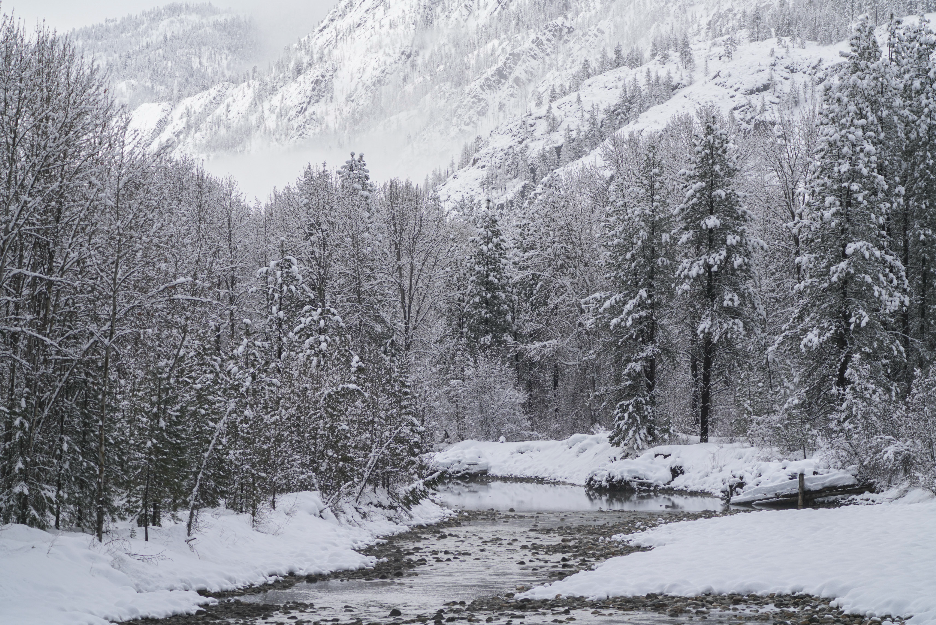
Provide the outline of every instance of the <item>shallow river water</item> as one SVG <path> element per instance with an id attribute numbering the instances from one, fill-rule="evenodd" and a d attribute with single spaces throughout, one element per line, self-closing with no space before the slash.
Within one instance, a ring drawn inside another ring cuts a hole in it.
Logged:
<path id="1" fill-rule="evenodd" d="M 327 580 L 314 583 L 301 582 L 289 588 L 240 597 L 233 600 L 292 606 L 287 612 L 239 622 L 262 623 L 390 623 L 421 622 L 552 623 L 577 621 L 611 623 L 653 623 L 686 622 L 652 613 L 635 612 L 613 616 L 593 615 L 593 609 L 530 614 L 494 613 L 475 614 L 465 609 L 475 599 L 524 590 L 596 564 L 605 558 L 589 550 L 573 550 L 570 543 L 579 535 L 608 536 L 625 527 L 655 525 L 662 515 L 722 509 L 722 501 L 716 498 L 669 495 L 634 497 L 592 496 L 580 487 L 522 482 L 452 482 L 441 487 L 437 500 L 451 509 L 469 511 L 459 525 L 391 539 L 403 558 L 417 561 L 418 566 L 394 572 L 382 579 L 376 574 L 370 579 Z"/>
<path id="2" fill-rule="evenodd" d="M 586 491 L 583 487 L 563 484 L 498 481 L 486 482 L 454 481 L 443 485 L 438 492 L 438 501 L 447 507 L 457 510 L 485 510 L 492 509 L 502 511 L 513 509 L 517 512 L 587 512 L 619 510 L 652 512 L 722 510 L 723 502 L 717 497 L 670 494 L 625 494 L 621 493 L 599 494 Z"/>

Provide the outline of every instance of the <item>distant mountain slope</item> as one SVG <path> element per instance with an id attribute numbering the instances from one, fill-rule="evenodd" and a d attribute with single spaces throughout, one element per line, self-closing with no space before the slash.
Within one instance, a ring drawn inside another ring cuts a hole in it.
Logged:
<path id="1" fill-rule="evenodd" d="M 626 54 L 633 45 L 648 48 L 654 35 L 703 34 L 712 11 L 705 4 L 657 0 L 523 0 L 511 2 L 491 0 L 342 0 L 314 32 L 289 49 L 268 74 L 237 84 L 223 84 L 179 102 L 156 120 L 149 109 L 139 126 L 159 130 L 151 136 L 155 145 L 173 144 L 180 152 L 209 155 L 224 151 L 247 151 L 267 144 L 292 145 L 313 142 L 372 151 L 372 146 L 390 146 L 402 165 L 423 172 L 448 165 L 465 141 L 522 115 L 542 101 L 550 91 L 564 93 L 581 81 L 584 62 L 595 71 L 606 69 L 618 45 Z"/>
<path id="2" fill-rule="evenodd" d="M 77 30 L 70 34 L 73 41 L 81 51 L 106 68 L 114 81 L 117 96 L 132 108 L 147 102 L 175 102 L 210 88 L 221 82 L 243 80 L 257 61 L 260 51 L 257 28 L 249 18 L 218 9 L 209 4 L 172 4 Z"/>
<path id="3" fill-rule="evenodd" d="M 580 88 L 546 106 L 540 106 L 524 117 L 495 129 L 480 144 L 468 163 L 464 162 L 440 187 L 440 195 L 447 204 L 490 197 L 499 203 L 530 193 L 552 175 L 561 175 L 587 164 L 602 164 L 601 147 L 607 134 L 644 130 L 660 130 L 676 115 L 694 113 L 700 106 L 711 105 L 745 124 L 774 123 L 779 107 L 795 107 L 809 104 L 819 96 L 827 70 L 842 60 L 839 52 L 847 49 L 847 42 L 825 45 L 804 42 L 801 47 L 781 45 L 773 39 L 736 44 L 729 59 L 724 52 L 725 41 L 698 42 L 691 46 L 695 69 L 686 70 L 664 98 L 627 120 L 615 119 L 614 111 L 622 106 L 621 95 L 624 84 L 638 84 L 646 94 L 647 76 L 675 75 L 680 69 L 677 63 L 653 61 L 634 69 L 623 67 L 609 71 L 585 81 Z M 596 120 L 604 136 L 590 137 Z"/>
<path id="4" fill-rule="evenodd" d="M 365 151 L 379 176 L 397 175 L 420 179 L 434 170 L 436 181 L 464 164 L 464 156 L 486 146 L 492 150 L 518 129 L 521 118 L 543 120 L 551 99 L 559 125 L 548 128 L 551 139 L 540 138 L 554 147 L 584 120 L 598 118 L 606 135 L 610 126 L 634 121 L 620 116 L 607 119 L 607 108 L 618 100 L 623 83 L 638 78 L 652 94 L 654 106 L 671 97 L 674 89 L 687 88 L 685 98 L 702 97 L 698 83 L 726 81 L 725 74 L 716 75 L 722 48 L 755 45 L 750 54 L 763 56 L 736 66 L 731 83 L 758 63 L 765 68 L 776 61 L 768 55 L 771 48 L 791 48 L 798 76 L 817 48 L 807 40 L 829 43 L 847 38 L 850 16 L 864 6 L 860 0 L 768 0 L 753 3 L 746 0 L 376 0 L 341 0 L 313 32 L 287 49 L 269 69 L 242 80 L 221 81 L 182 100 L 138 108 L 133 123 L 154 147 L 167 145 L 176 152 L 216 159 L 235 154 L 261 161 L 253 169 L 275 160 L 261 155 L 290 153 L 287 159 L 314 160 L 324 154 L 332 162 L 352 150 Z M 542 134 L 545 129 L 528 125 L 522 136 Z M 570 150 L 564 158 L 557 150 L 556 161 L 569 161 Z M 778 81 L 771 92 L 785 89 Z"/>

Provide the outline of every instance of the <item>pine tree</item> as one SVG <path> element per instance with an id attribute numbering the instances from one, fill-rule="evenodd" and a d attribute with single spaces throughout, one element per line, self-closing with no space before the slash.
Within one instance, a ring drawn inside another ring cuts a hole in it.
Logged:
<path id="1" fill-rule="evenodd" d="M 723 51 L 719 58 L 724 58 L 731 61 L 737 49 L 737 42 L 734 34 L 730 34 L 723 40 Z"/>
<path id="2" fill-rule="evenodd" d="M 607 281 L 613 290 L 596 295 L 597 314 L 611 336 L 611 346 L 620 370 L 620 382 L 614 392 L 611 442 L 617 446 L 639 450 L 648 447 L 656 437 L 658 377 L 667 341 L 661 318 L 670 305 L 672 277 L 671 210 L 667 203 L 667 189 L 664 183 L 664 167 L 657 136 L 631 135 L 622 147 L 614 183 L 614 204 L 610 207 L 605 236 Z"/>
<path id="3" fill-rule="evenodd" d="M 339 290 L 346 303 L 332 302 L 331 304 L 342 311 L 344 326 L 355 335 L 355 341 L 374 341 L 380 343 L 378 314 L 379 304 L 379 272 L 376 266 L 377 259 L 370 249 L 376 235 L 375 215 L 373 199 L 374 188 L 362 153 L 355 156 L 352 152 L 352 156 L 338 171 L 338 195 L 336 199 L 339 227 L 338 240 L 342 243 L 336 247 L 340 253 L 336 269 Z"/>
<path id="4" fill-rule="evenodd" d="M 844 402 L 846 390 L 860 377 L 860 389 L 885 388 L 888 372 L 902 366 L 904 352 L 897 334 L 890 331 L 890 319 L 907 304 L 905 269 L 891 248 L 886 227 L 895 198 L 882 173 L 885 142 L 880 96 L 885 87 L 881 64 L 881 56 L 872 26 L 863 19 L 851 39 L 849 58 L 825 93 L 820 118 L 820 138 L 813 170 L 807 183 L 808 201 L 794 228 L 802 249 L 797 261 L 801 278 L 795 289 L 796 309 L 784 337 L 791 340 L 802 356 L 799 397 L 787 407 L 790 412 L 805 411 L 814 428 L 821 431 L 849 417 L 841 411 L 860 404 Z M 858 358 L 863 365 L 855 369 Z"/>
<path id="5" fill-rule="evenodd" d="M 469 285 L 466 304 L 467 338 L 476 350 L 501 349 L 511 342 L 514 328 L 512 313 L 512 296 L 506 242 L 501 233 L 499 222 L 488 199 L 486 208 L 479 217 L 478 233 L 472 240 L 472 256 L 469 262 Z"/>
<path id="6" fill-rule="evenodd" d="M 644 56 L 640 49 L 635 46 L 630 49 L 630 50 L 625 58 L 625 65 L 630 68 L 633 69 L 643 65 L 644 61 Z"/>
<path id="7" fill-rule="evenodd" d="M 552 105 L 552 101 L 550 101 L 547 106 L 547 110 L 545 116 L 546 123 L 547 127 L 547 132 L 550 133 L 554 132 L 558 129 L 559 121 L 556 116 L 553 110 Z"/>
<path id="8" fill-rule="evenodd" d="M 755 305 L 751 287 L 751 253 L 757 242 L 749 232 L 750 214 L 736 191 L 738 168 L 736 152 L 722 120 L 714 113 L 703 110 L 700 114 L 701 131 L 696 135 L 689 168 L 684 174 L 685 201 L 676 210 L 680 262 L 676 272 L 677 290 L 686 303 L 693 332 L 697 339 L 701 369 L 699 373 L 699 407 L 700 441 L 707 442 L 713 410 L 714 375 L 720 359 L 737 355 Z"/>
<path id="9" fill-rule="evenodd" d="M 691 72 L 695 65 L 695 62 L 690 43 L 687 34 L 684 33 L 679 44 L 679 54 L 680 62 L 683 68 Z"/>
<path id="10" fill-rule="evenodd" d="M 936 214 L 933 209 L 936 204 L 936 162 L 933 157 L 936 146 L 936 77 L 932 72 L 932 58 L 936 50 L 936 37 L 924 18 L 913 24 L 902 24 L 898 19 L 890 22 L 888 43 L 889 61 L 888 102 L 895 114 L 887 116 L 896 122 L 887 137 L 887 173 L 890 187 L 903 192 L 890 194 L 894 205 L 889 216 L 893 252 L 899 257 L 907 277 L 910 302 L 899 313 L 898 326 L 906 362 L 900 376 L 904 391 L 908 390 L 916 368 L 925 369 L 936 344 L 930 327 L 936 308 L 932 293 L 932 266 L 936 253 Z"/>

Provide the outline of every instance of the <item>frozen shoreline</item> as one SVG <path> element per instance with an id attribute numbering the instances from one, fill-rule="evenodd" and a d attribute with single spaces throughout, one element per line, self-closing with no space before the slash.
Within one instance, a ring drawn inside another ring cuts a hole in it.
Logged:
<path id="1" fill-rule="evenodd" d="M 913 491 L 901 500 L 881 505 L 856 505 L 833 509 L 764 511 L 662 526 L 620 539 L 652 550 L 610 559 L 592 571 L 582 572 L 555 583 L 530 590 L 525 596 L 548 599 L 558 594 L 596 598 L 643 595 L 653 593 L 682 596 L 731 593 L 784 594 L 805 593 L 835 600 L 833 604 L 848 612 L 874 617 L 910 616 L 912 625 L 936 624 L 936 545 L 931 538 L 936 522 L 936 504 L 931 493 Z"/>
<path id="2" fill-rule="evenodd" d="M 913 625 L 936 624 L 936 547 L 931 534 L 936 525 L 936 502 L 931 492 L 914 491 L 865 497 L 861 501 L 881 505 L 853 505 L 835 509 L 766 511 L 701 521 L 670 524 L 625 539 L 653 550 L 612 559 L 596 568 L 530 591 L 524 596 L 543 599 L 559 594 L 597 598 L 659 594 L 691 596 L 707 593 L 806 593 L 833 599 L 844 611 L 872 616 L 912 616 Z M 629 479 L 654 487 L 721 494 L 731 488 L 738 494 L 782 491 L 799 472 L 815 477 L 814 482 L 849 484 L 855 479 L 847 472 L 835 470 L 818 459 L 787 459 L 775 452 L 735 443 L 656 446 L 636 458 L 620 459 L 604 435 L 575 435 L 566 440 L 501 443 L 465 441 L 434 455 L 433 466 L 442 471 L 548 479 L 582 485 Z"/>
<path id="3" fill-rule="evenodd" d="M 250 516 L 221 509 L 203 510 L 195 540 L 186 542 L 185 523 L 168 521 L 161 527 L 150 527 L 150 542 L 143 542 L 141 530 L 123 522 L 106 535 L 103 545 L 85 533 L 44 531 L 20 525 L 0 526 L 0 623 L 59 625 L 103 625 L 113 621 L 195 612 L 201 605 L 215 600 L 199 595 L 198 590 L 219 591 L 266 583 L 286 574 L 321 574 L 373 565 L 373 559 L 354 551 L 384 536 L 406 530 L 409 525 L 435 522 L 447 516 L 446 510 L 427 500 L 414 508 L 406 524 L 373 508 L 366 519 L 358 517 L 341 523 L 324 506 L 318 494 L 305 492 L 282 496 L 277 511 L 267 511 L 258 524 L 252 525 Z"/>
<path id="4" fill-rule="evenodd" d="M 664 488 L 677 492 L 707 493 L 723 497 L 730 491 L 736 496 L 746 492 L 772 492 L 780 490 L 800 473 L 804 473 L 818 484 L 853 484 L 856 480 L 847 472 L 834 469 L 818 458 L 794 459 L 770 450 L 739 443 L 711 443 L 655 446 L 632 458 L 621 458 L 622 450 L 611 445 L 606 434 L 579 434 L 560 441 L 489 442 L 463 441 L 432 456 L 431 464 L 435 469 L 454 475 L 486 474 L 491 476 L 535 478 L 595 487 L 615 487 L 627 483 L 646 488 Z"/>

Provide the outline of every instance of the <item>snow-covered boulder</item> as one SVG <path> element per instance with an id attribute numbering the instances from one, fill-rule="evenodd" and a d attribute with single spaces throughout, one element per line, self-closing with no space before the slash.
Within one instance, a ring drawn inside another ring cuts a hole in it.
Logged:
<path id="1" fill-rule="evenodd" d="M 596 490 L 616 489 L 637 491 L 656 488 L 668 485 L 675 476 L 673 470 L 664 462 L 655 462 L 651 459 L 642 458 L 618 461 L 605 468 L 598 469 L 589 475 L 586 486 Z"/>

